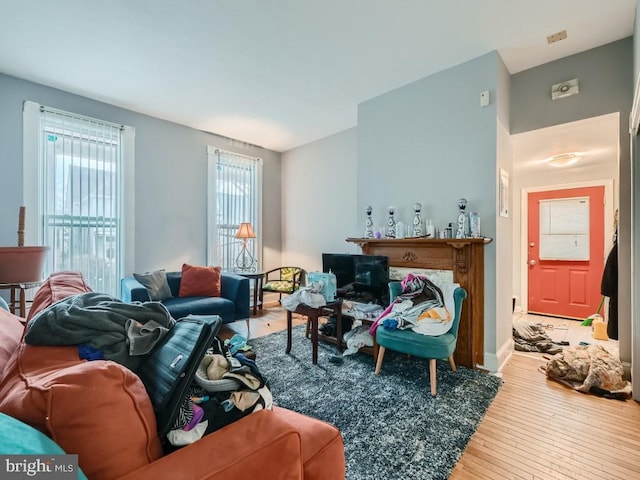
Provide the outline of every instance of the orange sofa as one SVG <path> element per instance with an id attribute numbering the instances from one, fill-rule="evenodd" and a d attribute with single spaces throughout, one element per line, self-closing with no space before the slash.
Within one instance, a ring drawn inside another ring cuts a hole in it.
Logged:
<path id="1" fill-rule="evenodd" d="M 60 446 L 65 452 L 78 454 L 79 466 L 90 480 L 137 480 L 152 479 L 191 480 L 243 478 L 267 479 L 307 479 L 328 480 L 345 478 L 344 444 L 339 430 L 330 424 L 278 407 L 253 413 L 235 422 L 167 455 L 163 453 L 151 404 L 142 383 L 134 373 L 118 363 L 101 360 L 88 361 L 79 359 L 77 348 L 70 346 L 51 347 L 27 345 L 22 340 L 24 320 L 0 308 L 0 411 L 43 432 Z M 83 283 L 76 274 L 66 272 L 48 280 L 37 293 L 32 308 L 33 313 L 68 295 L 82 291 Z M 0 443 L 0 451 L 5 454 L 18 453 L 5 451 Z"/>

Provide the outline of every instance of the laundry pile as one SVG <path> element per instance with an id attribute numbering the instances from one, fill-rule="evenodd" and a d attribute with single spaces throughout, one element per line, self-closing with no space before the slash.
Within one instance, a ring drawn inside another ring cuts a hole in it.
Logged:
<path id="1" fill-rule="evenodd" d="M 590 393 L 609 398 L 624 400 L 631 395 L 631 384 L 623 379 L 623 367 L 621 361 L 604 347 L 600 345 L 578 345 L 580 346 L 566 348 L 563 352 L 553 356 L 544 367 L 545 372 L 548 377 L 561 382 L 582 393 Z"/>
<path id="2" fill-rule="evenodd" d="M 532 352 L 539 352 L 553 354 L 562 352 L 563 346 L 566 342 L 557 343 L 552 340 L 547 333 L 543 325 L 534 323 L 522 319 L 518 319 L 513 322 L 512 329 L 515 349 L 519 351 Z"/>

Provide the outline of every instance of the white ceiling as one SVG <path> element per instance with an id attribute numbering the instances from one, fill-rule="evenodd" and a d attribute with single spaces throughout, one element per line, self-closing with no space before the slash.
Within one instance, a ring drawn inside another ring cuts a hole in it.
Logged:
<path id="1" fill-rule="evenodd" d="M 607 166 L 615 177 L 618 162 L 619 128 L 620 123 L 617 112 L 518 134 L 512 136 L 514 164 L 517 173 L 525 175 L 540 173 L 552 176 L 548 180 L 558 182 L 558 178 L 563 175 L 556 167 L 546 165 L 544 160 L 555 155 L 570 153 L 578 153 L 582 160 L 573 166 L 561 169 L 574 171 L 578 169 L 584 169 Z"/>
<path id="2" fill-rule="evenodd" d="M 0 4 L 0 71 L 122 107 L 278 151 L 284 151 L 357 125 L 357 103 L 497 49 L 511 74 L 632 35 L 636 0 L 401 0 L 192 0 L 180 2 L 164 0 L 111 0 L 103 2 L 80 0 L 2 0 Z M 566 29 L 569 38 L 548 46 L 546 36 Z"/>

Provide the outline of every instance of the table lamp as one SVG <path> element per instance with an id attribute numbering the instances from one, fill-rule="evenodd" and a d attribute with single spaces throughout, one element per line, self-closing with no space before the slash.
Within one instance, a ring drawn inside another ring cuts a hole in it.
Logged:
<path id="1" fill-rule="evenodd" d="M 255 271 L 255 267 L 253 267 L 255 260 L 247 248 L 247 243 L 249 238 L 257 238 L 250 223 L 241 223 L 234 237 L 237 238 L 242 239 L 242 248 L 236 259 L 236 266 L 235 271 Z"/>

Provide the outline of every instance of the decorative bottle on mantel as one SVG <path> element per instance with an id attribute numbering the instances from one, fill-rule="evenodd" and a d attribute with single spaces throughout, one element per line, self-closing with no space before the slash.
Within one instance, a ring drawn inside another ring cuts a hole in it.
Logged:
<path id="1" fill-rule="evenodd" d="M 367 217 L 365 223 L 365 231 L 364 238 L 374 238 L 374 233 L 372 215 L 372 207 L 367 205 L 366 209 L 366 213 Z"/>
<path id="2" fill-rule="evenodd" d="M 385 237 L 391 239 L 396 238 L 396 233 L 395 229 L 396 223 L 394 216 L 395 209 L 392 205 L 388 209 L 388 213 L 387 226 L 385 232 Z"/>
<path id="3" fill-rule="evenodd" d="M 458 201 L 459 214 L 457 221 L 457 227 L 455 237 L 457 239 L 462 239 L 470 237 L 470 223 L 469 214 L 466 212 L 467 200 L 461 197 Z"/>
<path id="4" fill-rule="evenodd" d="M 421 214 L 422 205 L 419 203 L 415 203 L 413 207 L 415 214 L 413 221 L 413 230 L 412 237 L 422 237 L 424 234 L 422 219 L 420 214 Z"/>

